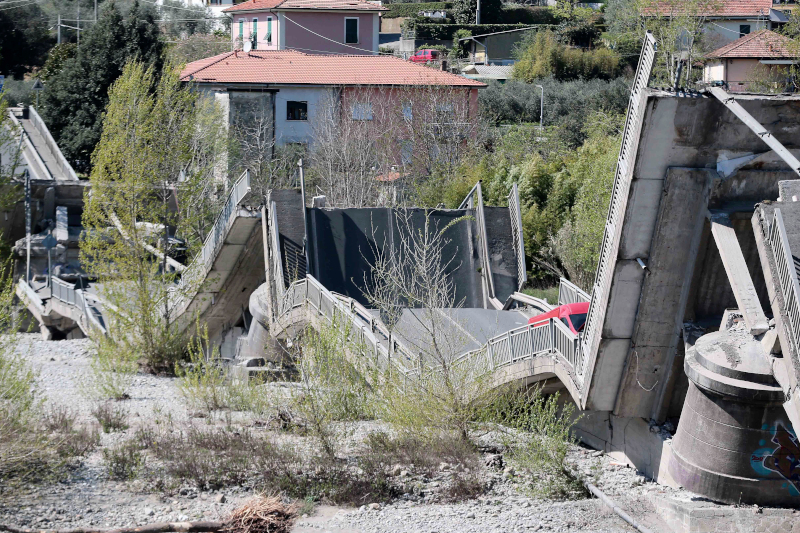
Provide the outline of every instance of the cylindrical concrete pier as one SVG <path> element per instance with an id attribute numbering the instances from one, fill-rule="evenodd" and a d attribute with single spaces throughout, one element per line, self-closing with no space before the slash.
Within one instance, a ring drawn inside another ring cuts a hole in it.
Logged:
<path id="1" fill-rule="evenodd" d="M 770 362 L 760 343 L 744 330 L 715 332 L 701 337 L 686 356 L 685 368 L 690 384 L 673 446 L 673 457 L 668 468 L 674 479 L 686 489 L 713 500 L 729 503 L 756 504 L 764 506 L 800 506 L 800 446 L 782 406 L 784 399 L 782 391 L 772 375 Z"/>

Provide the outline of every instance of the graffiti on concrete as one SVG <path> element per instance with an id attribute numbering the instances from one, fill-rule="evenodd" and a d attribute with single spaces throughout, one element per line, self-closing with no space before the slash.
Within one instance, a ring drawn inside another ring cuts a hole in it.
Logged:
<path id="1" fill-rule="evenodd" d="M 778 447 L 764 446 L 768 443 L 764 440 L 758 442 L 762 447 L 752 453 L 750 459 L 753 469 L 759 474 L 765 477 L 773 473 L 777 473 L 786 480 L 784 486 L 793 496 L 800 496 L 800 442 L 792 429 L 781 422 L 776 422 L 772 428 L 766 423 L 762 429 L 769 430 L 772 435 L 771 442 Z"/>

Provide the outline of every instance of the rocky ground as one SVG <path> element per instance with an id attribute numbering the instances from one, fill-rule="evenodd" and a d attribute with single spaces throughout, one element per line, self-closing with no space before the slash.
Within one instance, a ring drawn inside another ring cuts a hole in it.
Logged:
<path id="1" fill-rule="evenodd" d="M 175 379 L 140 374 L 134 380 L 129 399 L 124 401 L 131 427 L 123 432 L 102 434 L 101 446 L 81 461 L 66 480 L 45 486 L 31 486 L 0 494 L 0 523 L 47 529 L 93 526 L 102 527 L 138 525 L 160 521 L 214 519 L 222 518 L 253 494 L 246 489 L 238 488 L 204 492 L 188 486 L 166 493 L 147 490 L 138 482 L 116 482 L 108 478 L 102 461 L 102 449 L 128 438 L 138 425 L 157 419 L 180 423 L 192 417 L 176 387 Z M 372 532 L 511 532 L 524 531 L 603 532 L 634 531 L 596 499 L 557 502 L 528 498 L 520 489 L 526 480 L 512 469 L 487 468 L 482 473 L 491 490 L 479 498 L 458 503 L 438 504 L 423 496 L 406 494 L 389 505 L 373 503 L 356 508 L 317 507 L 303 515 L 294 528 L 299 532 L 363 533 Z M 19 350 L 39 371 L 39 388 L 51 404 L 66 406 L 76 411 L 82 423 L 95 423 L 91 412 L 95 404 L 80 391 L 89 369 L 90 340 L 44 342 L 39 335 L 22 335 L 19 342 Z M 650 482 L 630 468 L 616 463 L 607 456 L 582 447 L 575 447 L 568 458 L 573 467 L 594 477 L 596 485 L 638 520 L 655 531 L 670 531 L 645 500 L 648 490 L 665 490 Z M 421 494 L 434 492 L 440 481 L 435 477 L 421 481 L 431 486 Z"/>

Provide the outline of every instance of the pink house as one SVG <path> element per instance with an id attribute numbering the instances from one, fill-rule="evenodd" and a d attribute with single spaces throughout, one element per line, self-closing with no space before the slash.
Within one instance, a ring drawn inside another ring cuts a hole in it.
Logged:
<path id="1" fill-rule="evenodd" d="M 787 37 L 769 30 L 763 29 L 740 38 L 706 55 L 704 69 L 704 82 L 708 84 L 725 83 L 732 92 L 775 92 L 794 91 L 797 81 L 793 79 L 793 66 L 799 62 L 800 49 Z"/>
<path id="2" fill-rule="evenodd" d="M 248 41 L 253 50 L 278 50 L 293 49 L 310 53 L 366 54 L 378 52 L 379 34 L 379 13 L 386 9 L 375 3 L 359 0 L 249 0 L 223 10 L 232 17 L 231 35 L 236 47 L 240 50 Z"/>

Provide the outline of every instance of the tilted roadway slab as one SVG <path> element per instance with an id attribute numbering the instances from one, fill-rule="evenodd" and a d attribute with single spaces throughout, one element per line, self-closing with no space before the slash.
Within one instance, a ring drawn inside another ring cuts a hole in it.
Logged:
<path id="1" fill-rule="evenodd" d="M 179 310 L 179 318 L 181 326 L 191 328 L 197 317 L 208 326 L 209 337 L 213 338 L 228 329 L 243 316 L 243 311 L 247 308 L 250 295 L 265 279 L 261 223 L 261 214 L 260 210 L 238 207 L 226 232 L 222 243 L 214 257 L 199 288 Z"/>

